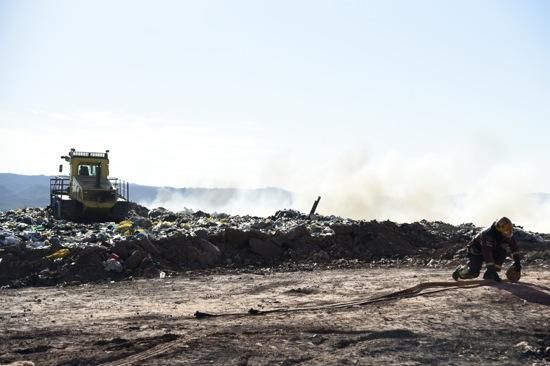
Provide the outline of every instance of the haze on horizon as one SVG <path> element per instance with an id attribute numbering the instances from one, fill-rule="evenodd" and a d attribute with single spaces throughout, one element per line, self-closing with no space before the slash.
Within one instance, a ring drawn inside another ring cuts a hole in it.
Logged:
<path id="1" fill-rule="evenodd" d="M 549 155 L 550 113 L 550 3 L 543 1 L 197 1 L 0 1 L 0 172 L 27 174 L 55 174 L 60 158 L 71 148 L 94 151 L 111 149 L 112 174 L 140 184 L 181 187 L 281 187 L 297 193 L 295 207 L 306 212 L 317 195 L 323 196 L 318 212 L 355 217 L 410 221 L 424 218 L 484 225 L 503 214 L 529 229 L 550 232 L 550 205 L 528 194 L 550 191 Z"/>

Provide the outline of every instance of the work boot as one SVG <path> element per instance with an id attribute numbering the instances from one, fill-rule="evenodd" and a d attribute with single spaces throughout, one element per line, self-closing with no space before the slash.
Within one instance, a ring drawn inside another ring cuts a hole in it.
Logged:
<path id="1" fill-rule="evenodd" d="M 501 280 L 496 270 L 493 266 L 489 266 L 491 267 L 487 267 L 486 271 L 484 274 L 483 279 L 486 280 L 490 280 L 498 282 L 502 281 Z"/>
<path id="2" fill-rule="evenodd" d="M 472 273 L 468 265 L 460 265 L 462 266 L 458 266 L 452 274 L 452 278 L 456 281 L 460 279 L 464 280 L 467 279 L 472 279 L 477 277 L 479 275 L 476 273 Z"/>
<path id="3" fill-rule="evenodd" d="M 462 267 L 463 266 L 458 266 L 452 274 L 452 278 L 456 281 L 458 281 L 460 277 L 460 271 Z"/>

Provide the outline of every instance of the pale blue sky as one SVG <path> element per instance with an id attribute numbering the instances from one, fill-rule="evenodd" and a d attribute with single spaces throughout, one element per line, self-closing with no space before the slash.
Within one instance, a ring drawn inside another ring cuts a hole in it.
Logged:
<path id="1" fill-rule="evenodd" d="M 544 190 L 550 183 L 550 175 L 545 172 L 550 156 L 550 1 L 60 1 L 0 1 L 0 131 L 3 135 L 0 153 L 21 149 L 13 158 L 0 160 L 0 171 L 53 174 L 60 155 L 71 147 L 96 150 L 111 149 L 117 175 L 139 183 L 182 186 L 274 185 L 296 190 L 322 190 L 324 178 L 344 161 L 359 159 L 351 169 L 368 165 L 370 174 L 404 169 L 396 164 L 427 166 L 420 175 L 445 175 L 445 191 L 467 192 L 487 170 L 529 174 L 526 190 Z M 139 168 L 146 161 L 148 169 Z"/>

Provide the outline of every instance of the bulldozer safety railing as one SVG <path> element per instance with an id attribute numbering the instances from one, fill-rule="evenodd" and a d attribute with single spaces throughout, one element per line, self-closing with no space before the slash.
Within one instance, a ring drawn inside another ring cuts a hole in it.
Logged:
<path id="1" fill-rule="evenodd" d="M 60 197 L 69 195 L 70 187 L 70 176 L 58 176 L 50 178 L 50 202 L 52 205 L 56 196 Z M 117 193 L 117 197 L 124 200 L 129 201 L 129 183 L 124 181 L 117 178 L 108 178 L 111 185 Z"/>
<path id="2" fill-rule="evenodd" d="M 69 194 L 70 180 L 70 176 L 58 176 L 50 178 L 50 193 L 51 205 L 53 202 L 54 196 L 61 196 Z"/>
<path id="3" fill-rule="evenodd" d="M 124 181 L 117 178 L 109 178 L 109 180 L 117 192 L 118 197 L 123 199 L 127 201 L 129 201 L 129 183 Z"/>

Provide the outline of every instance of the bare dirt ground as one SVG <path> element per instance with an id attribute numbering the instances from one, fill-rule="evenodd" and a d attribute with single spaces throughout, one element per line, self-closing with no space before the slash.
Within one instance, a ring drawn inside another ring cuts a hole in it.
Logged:
<path id="1" fill-rule="evenodd" d="M 193 315 L 196 310 L 217 313 L 290 307 L 348 301 L 396 291 L 426 281 L 449 281 L 451 270 L 422 268 L 366 268 L 276 273 L 258 270 L 253 273 L 210 274 L 206 272 L 190 272 L 171 278 L 61 287 L 0 289 L 0 365 L 20 361 L 31 361 L 38 365 L 381 365 L 550 365 L 550 270 L 542 268 L 527 270 L 520 283 L 451 290 L 345 309 L 195 319 Z"/>

